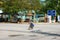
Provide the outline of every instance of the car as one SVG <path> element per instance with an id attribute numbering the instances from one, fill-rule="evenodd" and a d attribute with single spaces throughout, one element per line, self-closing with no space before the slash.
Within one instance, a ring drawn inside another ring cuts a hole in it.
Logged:
<path id="1" fill-rule="evenodd" d="M 18 19 L 16 18 L 12 18 L 10 22 L 13 23 L 17 23 L 18 21 Z"/>
<path id="2" fill-rule="evenodd" d="M 29 22 L 31 20 L 27 18 L 26 18 L 24 22 Z"/>
<path id="3" fill-rule="evenodd" d="M 39 17 L 39 22 L 44 22 L 44 17 Z"/>

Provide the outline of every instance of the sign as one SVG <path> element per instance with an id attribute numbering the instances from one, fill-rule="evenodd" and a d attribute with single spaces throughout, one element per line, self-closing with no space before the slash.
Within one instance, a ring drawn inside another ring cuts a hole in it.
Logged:
<path id="1" fill-rule="evenodd" d="M 48 10 L 47 13 L 48 15 L 52 16 L 56 16 L 56 10 Z"/>

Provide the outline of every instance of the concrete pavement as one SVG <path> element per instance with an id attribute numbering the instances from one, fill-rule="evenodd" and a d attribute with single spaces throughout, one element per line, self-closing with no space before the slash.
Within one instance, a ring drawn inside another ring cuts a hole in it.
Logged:
<path id="1" fill-rule="evenodd" d="M 36 24 L 35 22 L 35 26 L 34 29 L 30 30 L 27 30 L 29 25 L 30 24 L 23 23 L 25 24 L 21 24 L 7 23 L 0 23 L 0 40 L 60 40 L 60 24 L 58 23 L 51 23 L 53 24 L 45 23 L 40 23 Z"/>

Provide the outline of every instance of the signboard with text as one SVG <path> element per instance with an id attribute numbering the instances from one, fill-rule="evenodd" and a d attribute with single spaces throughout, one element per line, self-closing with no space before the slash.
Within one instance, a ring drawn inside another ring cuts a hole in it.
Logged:
<path id="1" fill-rule="evenodd" d="M 54 16 L 56 16 L 56 10 L 48 10 L 47 13 L 47 15 Z"/>

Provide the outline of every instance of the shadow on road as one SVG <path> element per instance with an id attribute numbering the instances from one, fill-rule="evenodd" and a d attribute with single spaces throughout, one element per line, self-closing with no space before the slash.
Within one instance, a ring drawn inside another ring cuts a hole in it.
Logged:
<path id="1" fill-rule="evenodd" d="M 59 36 L 60 38 L 60 34 L 51 33 L 45 32 L 41 32 L 40 30 L 36 30 L 34 31 L 30 31 L 33 33 L 44 34 L 44 35 L 53 36 Z"/>
<path id="2" fill-rule="evenodd" d="M 0 29 L 0 31 L 6 31 L 17 32 L 28 33 L 33 33 L 42 34 L 50 36 L 59 36 L 60 38 L 60 34 L 51 33 L 45 32 L 41 32 L 43 31 L 37 30 L 27 31 L 15 30 L 5 30 L 7 29 L 3 30 L 5 29 Z"/>

